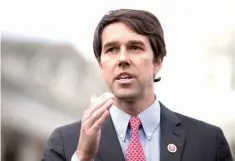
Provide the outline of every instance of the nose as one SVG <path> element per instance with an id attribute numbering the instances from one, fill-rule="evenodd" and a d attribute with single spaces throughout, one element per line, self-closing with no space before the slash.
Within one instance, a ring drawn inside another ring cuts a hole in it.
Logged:
<path id="1" fill-rule="evenodd" d="M 127 52 L 126 49 L 121 49 L 119 56 L 118 66 L 124 68 L 122 67 L 126 67 L 130 65 L 130 60 Z"/>

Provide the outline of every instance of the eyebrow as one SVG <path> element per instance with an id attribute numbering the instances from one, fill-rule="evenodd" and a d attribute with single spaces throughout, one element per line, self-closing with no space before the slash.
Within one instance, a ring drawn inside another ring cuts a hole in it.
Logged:
<path id="1" fill-rule="evenodd" d="M 142 41 L 136 40 L 132 40 L 128 42 L 128 45 L 139 45 L 144 47 L 145 45 Z"/>
<path id="2" fill-rule="evenodd" d="M 120 44 L 116 41 L 112 41 L 107 43 L 106 43 L 103 48 L 105 49 L 106 48 Z"/>
<path id="3" fill-rule="evenodd" d="M 127 44 L 130 45 L 139 45 L 143 47 L 145 47 L 145 45 L 142 41 L 136 40 L 130 40 L 130 42 L 129 40 Z M 120 43 L 117 41 L 112 41 L 107 43 L 106 43 L 103 48 L 105 49 L 106 48 L 117 45 Z"/>

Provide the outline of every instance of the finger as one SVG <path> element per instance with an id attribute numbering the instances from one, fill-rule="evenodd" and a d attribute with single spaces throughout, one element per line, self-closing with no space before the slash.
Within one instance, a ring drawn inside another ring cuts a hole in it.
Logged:
<path id="1" fill-rule="evenodd" d="M 111 99 L 112 98 L 106 98 L 104 99 L 105 98 L 102 99 L 97 101 L 96 104 L 92 105 L 94 106 L 84 112 L 83 117 L 82 121 L 83 120 L 84 121 L 88 119 L 92 114 L 92 113 L 102 107 L 107 101 Z"/>
<path id="2" fill-rule="evenodd" d="M 87 123 L 87 127 L 91 127 L 102 115 L 105 111 L 106 110 L 107 110 L 112 106 L 113 102 L 113 100 L 111 99 L 105 103 L 102 107 L 102 108 L 97 109 L 96 111 L 92 113 L 92 114 L 85 122 L 86 125 Z"/>
<path id="3" fill-rule="evenodd" d="M 90 101 L 91 106 L 87 109 L 91 108 L 94 103 L 98 101 L 97 100 L 109 94 L 107 93 L 103 93 L 102 95 L 98 97 L 98 96 L 95 95 L 95 94 L 91 96 Z"/>
<path id="4" fill-rule="evenodd" d="M 82 117 L 82 123 L 85 123 L 89 118 L 90 120 L 91 115 L 98 109 L 104 105 L 108 100 L 106 100 L 104 101 L 90 109 L 84 112 L 84 113 Z"/>
<path id="5" fill-rule="evenodd" d="M 98 97 L 97 101 L 99 99 L 110 98 L 114 98 L 114 94 L 106 92 L 107 93 L 103 93 L 100 97 Z"/>
<path id="6" fill-rule="evenodd" d="M 99 98 L 95 95 L 92 95 L 90 99 L 90 103 L 93 104 L 95 102 L 97 102 L 95 101 Z"/>
<path id="7" fill-rule="evenodd" d="M 97 101 L 98 97 L 96 95 L 92 95 L 90 99 L 90 106 L 84 111 L 83 115 L 83 119 L 84 119 L 89 115 L 87 114 L 91 111 L 90 110 L 93 106 L 92 105 Z"/>
<path id="8" fill-rule="evenodd" d="M 108 92 L 104 93 L 100 96 L 98 97 L 95 95 L 92 96 L 90 100 L 90 105 L 89 109 L 90 109 L 101 102 L 102 102 L 103 99 L 107 99 L 111 97 L 114 98 L 114 95 L 111 93 L 106 93 Z"/>
<path id="9" fill-rule="evenodd" d="M 97 110 L 98 108 L 102 107 L 102 105 L 106 103 L 108 100 L 113 99 L 114 99 L 114 95 L 111 95 L 106 93 L 106 94 L 101 95 L 98 100 L 97 98 L 96 101 L 92 106 L 91 104 L 91 107 L 84 112 L 83 120 L 85 120 L 91 116 L 93 112 Z"/>
<path id="10" fill-rule="evenodd" d="M 109 115 L 109 111 L 107 110 L 105 110 L 101 117 L 95 122 L 91 128 L 91 129 L 94 133 L 99 131 L 102 127 L 105 121 L 108 117 Z"/>

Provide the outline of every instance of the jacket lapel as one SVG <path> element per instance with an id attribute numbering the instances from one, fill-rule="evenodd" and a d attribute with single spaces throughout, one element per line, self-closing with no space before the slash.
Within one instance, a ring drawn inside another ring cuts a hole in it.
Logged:
<path id="1" fill-rule="evenodd" d="M 102 131 L 98 154 L 102 159 L 104 161 L 124 161 L 124 156 L 115 130 L 111 117 L 109 117 L 106 122 L 105 122 L 103 126 Z"/>
<path id="2" fill-rule="evenodd" d="M 181 160 L 183 148 L 184 148 L 185 134 L 184 130 L 181 128 L 180 127 L 180 121 L 177 116 L 173 112 L 168 109 L 160 102 L 161 110 L 161 121 L 160 125 L 161 129 L 161 133 L 160 152 L 160 161 L 179 161 Z M 167 146 L 170 145 L 171 143 L 171 146 Z"/>

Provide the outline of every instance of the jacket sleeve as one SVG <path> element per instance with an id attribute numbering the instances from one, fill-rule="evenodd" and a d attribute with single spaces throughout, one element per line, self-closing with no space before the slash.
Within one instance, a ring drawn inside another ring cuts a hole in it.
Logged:
<path id="1" fill-rule="evenodd" d="M 217 135 L 217 142 L 218 148 L 217 159 L 218 157 L 217 161 L 233 161 L 232 155 L 230 149 L 229 145 L 224 135 L 223 131 L 219 128 Z"/>
<path id="2" fill-rule="evenodd" d="M 60 130 L 58 128 L 54 130 L 46 143 L 42 157 L 42 160 L 40 161 L 66 161 L 64 152 L 64 148 L 63 141 Z"/>

